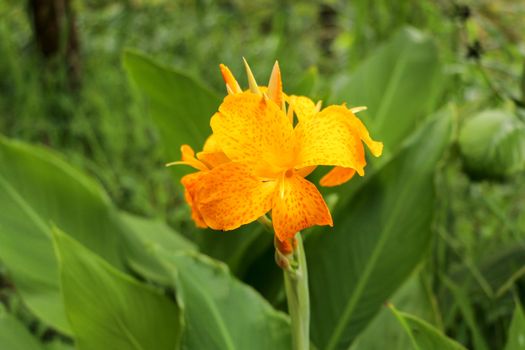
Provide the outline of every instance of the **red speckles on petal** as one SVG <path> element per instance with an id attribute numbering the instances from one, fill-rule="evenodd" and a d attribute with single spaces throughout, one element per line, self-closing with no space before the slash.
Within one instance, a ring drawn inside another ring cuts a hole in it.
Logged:
<path id="1" fill-rule="evenodd" d="M 245 165 L 231 162 L 221 165 L 208 172 L 199 179 L 200 183 L 194 197 L 195 204 L 207 225 L 214 229 L 227 230 L 232 230 L 240 226 L 251 222 L 263 215 L 271 209 L 275 185 L 275 181 L 263 182 L 254 175 L 252 169 Z"/>
<path id="2" fill-rule="evenodd" d="M 331 215 L 321 195 L 313 184 L 303 178 L 309 174 L 319 165 L 336 166 L 321 179 L 321 185 L 333 186 L 346 182 L 356 173 L 363 175 L 366 162 L 363 142 L 367 145 L 373 155 L 378 156 L 382 153 L 383 144 L 373 140 L 362 122 L 346 106 L 330 106 L 319 112 L 321 107 L 305 96 L 288 96 L 283 92 L 279 66 L 275 64 L 268 88 L 257 86 L 251 72 L 248 67 L 250 90 L 243 92 L 228 68 L 224 64 L 220 67 L 229 95 L 224 100 L 210 122 L 213 133 L 197 157 L 189 146 L 182 146 L 183 160 L 172 164 L 188 164 L 201 171 L 184 177 L 182 181 L 186 189 L 185 196 L 192 209 L 192 217 L 199 226 L 223 230 L 231 230 L 255 220 L 272 209 L 273 226 L 279 243 L 277 248 L 287 252 L 292 250 L 291 240 L 297 232 L 314 225 L 332 225 Z M 299 121 L 293 129 L 294 113 Z M 287 102 L 288 116 L 284 113 Z"/>
<path id="3" fill-rule="evenodd" d="M 231 160 L 236 162 L 263 163 L 271 167 L 288 166 L 293 156 L 293 128 L 286 116 L 275 103 L 265 100 L 265 97 L 248 92 L 226 96 L 218 111 L 212 118 L 211 123 L 215 138 L 224 152 Z"/>
<path id="4" fill-rule="evenodd" d="M 201 171 L 195 173 L 189 174 L 185 176 L 181 179 L 181 182 L 185 188 L 185 199 L 192 211 L 192 217 L 197 227 L 204 228 L 208 227 L 203 218 L 196 204 L 195 199 L 200 183 L 201 179 L 206 175 L 207 171 Z"/>
<path id="5" fill-rule="evenodd" d="M 298 163 L 295 167 L 303 167 L 315 165 L 330 165 L 339 166 L 356 169 L 357 173 L 362 173 L 363 169 L 366 164 L 363 145 L 361 141 L 359 133 L 355 130 L 349 127 L 347 116 L 332 108 L 340 106 L 331 106 L 310 118 L 299 122 L 295 130 L 295 135 L 298 147 L 297 154 Z"/>
<path id="6" fill-rule="evenodd" d="M 383 143 L 381 142 L 375 141 L 371 138 L 367 129 L 360 119 L 350 110 L 343 106 L 333 106 L 338 112 L 347 116 L 347 120 L 350 128 L 356 131 L 363 142 L 367 145 L 371 152 L 375 157 L 379 157 L 382 153 L 383 149 Z"/>
<path id="7" fill-rule="evenodd" d="M 309 227 L 316 225 L 328 225 L 332 226 L 332 218 L 324 200 L 315 185 L 298 175 L 290 177 L 283 177 L 282 181 L 282 185 L 278 186 L 279 190 L 275 192 L 272 213 L 273 224 L 276 235 L 279 240 L 283 242 L 293 237 L 297 232 Z"/>
<path id="8" fill-rule="evenodd" d="M 197 154 L 197 158 L 210 169 L 214 168 L 224 163 L 230 162 L 230 159 L 222 152 L 200 152 L 198 153 Z"/>
<path id="9" fill-rule="evenodd" d="M 308 97 L 302 96 L 291 95 L 289 98 L 289 108 L 293 110 L 297 117 L 299 121 L 304 121 L 312 117 L 316 114 L 316 106 L 314 102 L 310 99 Z"/>

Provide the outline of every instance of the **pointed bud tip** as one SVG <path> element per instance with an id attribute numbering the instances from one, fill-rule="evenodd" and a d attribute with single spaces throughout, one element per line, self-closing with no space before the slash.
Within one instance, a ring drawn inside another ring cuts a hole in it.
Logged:
<path id="1" fill-rule="evenodd" d="M 268 95 L 279 107 L 282 103 L 283 98 L 281 74 L 279 66 L 278 61 L 275 61 L 271 74 L 268 84 Z"/>
<path id="2" fill-rule="evenodd" d="M 367 110 L 367 107 L 365 106 L 357 106 L 359 107 L 354 107 L 350 108 L 350 111 L 355 114 L 359 112 Z"/>
<path id="3" fill-rule="evenodd" d="M 260 96 L 260 91 L 257 84 L 254 76 L 246 59 L 243 56 L 243 60 L 245 67 L 247 76 L 250 90 L 252 93 L 259 94 Z"/>
<path id="4" fill-rule="evenodd" d="M 235 78 L 227 66 L 221 63 L 219 66 L 224 82 L 225 82 L 228 94 L 233 94 L 242 92 L 242 90 L 237 82 Z"/>

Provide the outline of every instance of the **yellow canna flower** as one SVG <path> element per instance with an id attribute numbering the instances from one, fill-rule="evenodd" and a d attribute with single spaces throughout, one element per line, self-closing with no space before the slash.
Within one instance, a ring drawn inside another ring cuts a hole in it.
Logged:
<path id="1" fill-rule="evenodd" d="M 198 226 L 221 230 L 232 230 L 257 219 L 270 211 L 276 237 L 284 251 L 291 251 L 293 238 L 297 232 L 315 225 L 333 225 L 332 218 L 324 200 L 314 184 L 304 178 L 318 166 L 335 166 L 321 180 L 322 186 L 335 186 L 347 181 L 357 172 L 362 177 L 366 163 L 363 142 L 368 146 L 374 156 L 381 156 L 383 144 L 371 139 L 365 125 L 353 114 L 364 108 L 349 109 L 344 105 L 334 105 L 323 109 L 305 96 L 289 96 L 283 93 L 279 65 L 275 64 L 267 87 L 258 86 L 245 60 L 250 89 L 244 92 L 228 68 L 221 63 L 220 67 L 228 93 L 210 123 L 213 133 L 206 142 L 202 152 L 196 154 L 187 144 L 181 147 L 182 161 L 171 164 L 189 164 L 199 171 L 185 176 L 181 181 L 185 188 L 185 197 L 192 210 L 192 217 Z M 294 126 L 294 115 L 297 120 Z"/>

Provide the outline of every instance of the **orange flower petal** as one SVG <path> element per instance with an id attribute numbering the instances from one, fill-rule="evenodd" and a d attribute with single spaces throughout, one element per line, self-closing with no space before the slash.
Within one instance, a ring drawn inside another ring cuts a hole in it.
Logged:
<path id="1" fill-rule="evenodd" d="M 382 153 L 383 147 L 383 143 L 375 141 L 371 138 L 367 129 L 360 119 L 350 110 L 345 107 L 341 106 L 333 106 L 340 110 L 340 113 L 343 113 L 347 115 L 349 124 L 351 128 L 357 131 L 361 138 L 369 148 L 371 152 L 375 157 L 379 157 Z"/>
<path id="2" fill-rule="evenodd" d="M 229 94 L 233 94 L 242 92 L 242 90 L 239 85 L 235 78 L 227 66 L 223 64 L 220 64 L 219 68 L 220 66 L 221 73 L 226 84 L 227 90 Z"/>
<path id="3" fill-rule="evenodd" d="M 313 101 L 307 97 L 301 96 L 291 95 L 288 100 L 290 108 L 294 111 L 299 121 L 302 121 L 310 118 L 317 113 L 317 108 Z"/>
<path id="4" fill-rule="evenodd" d="M 222 152 L 199 152 L 196 157 L 210 169 L 212 169 L 220 165 L 232 161 Z"/>
<path id="5" fill-rule="evenodd" d="M 192 217 L 197 227 L 204 228 L 208 227 L 205 222 L 200 212 L 195 204 L 194 198 L 201 179 L 205 176 L 206 172 L 201 171 L 195 173 L 189 174 L 185 176 L 181 179 L 181 182 L 185 188 L 184 196 L 186 201 L 190 207 L 192 212 Z"/>
<path id="6" fill-rule="evenodd" d="M 295 134 L 297 139 L 298 148 L 297 168 L 315 165 L 330 165 L 339 166 L 356 169 L 359 174 L 363 174 L 366 163 L 363 146 L 358 132 L 349 126 L 347 114 L 340 111 L 339 106 L 331 106 L 307 119 L 299 122 L 295 130 Z"/>
<path id="7" fill-rule="evenodd" d="M 224 153 L 217 142 L 216 138 L 213 134 L 208 137 L 205 143 L 202 152 L 197 153 L 197 158 L 201 161 L 210 169 L 214 168 L 221 164 L 231 161 Z"/>
<path id="8" fill-rule="evenodd" d="M 309 167 L 299 168 L 301 169 L 296 169 L 296 172 L 299 176 L 303 177 L 307 177 L 309 175 L 315 170 L 317 166 L 307 166 Z"/>
<path id="9" fill-rule="evenodd" d="M 316 225 L 333 225 L 332 218 L 328 208 L 321 195 L 315 185 L 298 175 L 293 175 L 289 177 L 284 176 L 279 182 L 274 195 L 274 202 L 272 210 L 272 216 L 273 224 L 276 236 L 282 243 L 294 237 L 296 233 L 306 228 Z"/>
<path id="10" fill-rule="evenodd" d="M 172 162 L 167 164 L 167 166 L 177 165 L 182 164 L 191 166 L 196 169 L 199 170 L 208 170 L 208 167 L 203 163 L 195 157 L 195 153 L 192 148 L 188 145 L 183 145 L 181 146 L 182 160 L 180 161 Z"/>
<path id="11" fill-rule="evenodd" d="M 353 177 L 356 172 L 355 169 L 349 168 L 338 167 L 334 167 L 325 175 L 321 178 L 320 183 L 321 186 L 329 187 L 336 186 L 340 185 L 348 181 Z"/>
<path id="12" fill-rule="evenodd" d="M 271 209 L 275 185 L 275 181 L 264 182 L 254 175 L 252 169 L 245 165 L 238 163 L 228 162 L 213 169 L 200 178 L 200 182 L 196 194 L 193 198 L 203 219 L 209 227 L 218 230 L 232 230 L 257 219 Z"/>
<path id="13" fill-rule="evenodd" d="M 269 168 L 289 168 L 293 160 L 293 128 L 283 112 L 273 103 L 269 101 L 264 97 L 248 92 L 227 96 L 219 108 L 219 112 L 214 115 L 210 123 L 215 137 L 226 155 L 233 161 L 240 162 L 248 162 L 254 164 L 262 164 L 273 172 L 279 170 Z"/>
<path id="14" fill-rule="evenodd" d="M 222 150 L 218 144 L 216 136 L 213 134 L 211 134 L 207 139 L 205 142 L 203 149 L 203 152 L 222 152 Z"/>
<path id="15" fill-rule="evenodd" d="M 297 239 L 294 237 L 293 239 L 289 239 L 282 241 L 281 241 L 275 237 L 274 238 L 274 245 L 277 250 L 283 254 L 286 255 L 292 254 L 297 245 Z M 279 264 L 277 260 L 275 261 Z"/>
<path id="16" fill-rule="evenodd" d="M 272 71 L 268 85 L 267 94 L 270 99 L 276 103 L 279 108 L 283 107 L 282 106 L 283 100 L 283 93 L 281 75 L 280 69 L 277 60 L 273 67 Z"/>

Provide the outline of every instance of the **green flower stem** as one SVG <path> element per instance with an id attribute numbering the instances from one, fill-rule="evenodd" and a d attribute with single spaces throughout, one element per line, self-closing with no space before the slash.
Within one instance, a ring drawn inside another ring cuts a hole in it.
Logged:
<path id="1" fill-rule="evenodd" d="M 284 277 L 285 290 L 287 298 L 289 312 L 291 320 L 292 340 L 293 350 L 308 350 L 310 346 L 309 328 L 310 324 L 310 312 L 307 265 L 301 234 L 299 231 L 295 237 L 294 251 L 290 254 L 285 254 L 279 250 L 277 240 L 275 245 L 276 249 L 275 254 L 275 259 L 278 266 L 282 268 Z M 265 214 L 257 220 L 265 227 L 265 229 L 275 235 L 272 222 Z"/>
<path id="2" fill-rule="evenodd" d="M 301 235 L 299 232 L 296 236 L 297 244 L 292 255 L 287 258 L 290 262 L 287 268 L 283 268 L 285 289 L 287 298 L 289 314 L 291 318 L 293 350 L 308 350 L 310 341 L 309 338 L 310 312 L 307 265 Z"/>

